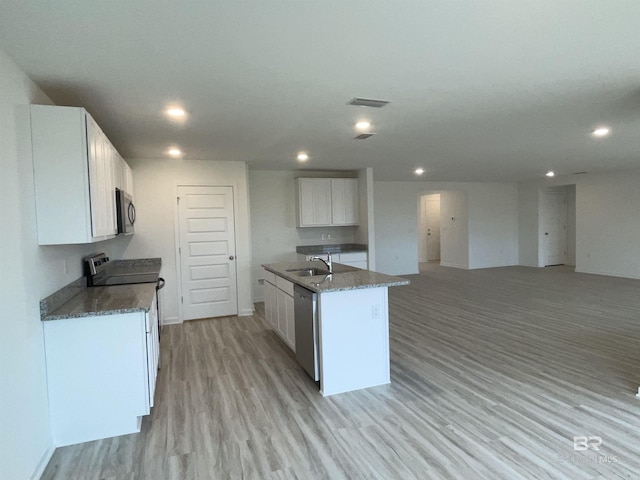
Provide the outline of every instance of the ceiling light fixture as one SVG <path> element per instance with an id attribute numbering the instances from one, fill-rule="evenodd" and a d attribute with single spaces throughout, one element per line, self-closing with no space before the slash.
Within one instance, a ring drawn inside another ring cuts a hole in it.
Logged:
<path id="1" fill-rule="evenodd" d="M 425 173 L 425 169 L 420 167 L 414 170 L 414 173 L 417 175 L 421 175 Z"/>
<path id="2" fill-rule="evenodd" d="M 309 158 L 308 154 L 305 152 L 299 152 L 297 156 L 297 160 L 303 162 L 308 160 Z"/>
<path id="3" fill-rule="evenodd" d="M 550 178 L 554 177 L 555 176 L 555 172 L 553 171 L 548 171 L 545 175 Z"/>
<path id="4" fill-rule="evenodd" d="M 182 155 L 182 151 L 179 148 L 175 147 L 170 147 L 167 151 L 168 154 L 173 157 L 178 157 Z"/>
<path id="5" fill-rule="evenodd" d="M 355 127 L 359 130 L 366 130 L 371 126 L 370 122 L 363 120 L 362 121 L 358 121 L 355 125 Z"/>
<path id="6" fill-rule="evenodd" d="M 599 127 L 595 129 L 591 132 L 594 137 L 604 137 L 610 134 L 610 129 L 607 127 L 602 126 L 604 127 Z"/>
<path id="7" fill-rule="evenodd" d="M 184 109 L 177 107 L 171 107 L 166 110 L 166 113 L 168 116 L 178 118 L 183 117 L 186 115 L 186 111 Z"/>

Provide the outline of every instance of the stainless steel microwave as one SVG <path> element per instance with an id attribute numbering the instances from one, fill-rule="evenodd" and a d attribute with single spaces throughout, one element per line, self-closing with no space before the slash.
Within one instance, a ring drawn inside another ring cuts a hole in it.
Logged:
<path id="1" fill-rule="evenodd" d="M 134 226 L 136 218 L 136 210 L 131 197 L 128 193 L 119 189 L 115 190 L 116 201 L 117 223 L 117 234 L 134 234 Z"/>

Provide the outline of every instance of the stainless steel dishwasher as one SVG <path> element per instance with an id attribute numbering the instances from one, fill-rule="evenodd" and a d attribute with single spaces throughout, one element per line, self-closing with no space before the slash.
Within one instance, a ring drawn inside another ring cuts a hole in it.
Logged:
<path id="1" fill-rule="evenodd" d="M 319 381 L 318 350 L 317 300 L 317 294 L 299 285 L 294 285 L 295 332 L 296 357 L 298 362 L 304 369 L 315 381 Z"/>

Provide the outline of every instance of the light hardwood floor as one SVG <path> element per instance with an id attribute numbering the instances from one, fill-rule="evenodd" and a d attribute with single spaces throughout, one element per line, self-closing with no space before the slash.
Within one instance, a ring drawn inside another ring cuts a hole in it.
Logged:
<path id="1" fill-rule="evenodd" d="M 516 267 L 470 271 L 438 267 L 410 277 L 412 286 L 390 289 L 392 384 L 323 399 L 282 342 L 269 329 L 260 312 L 252 317 L 201 320 L 163 329 L 163 362 L 152 415 L 144 419 L 142 433 L 57 449 L 44 475 L 45 479 L 321 479 L 589 479 L 640 478 L 640 399 L 634 397 L 640 382 L 640 281 L 573 273 L 567 266 L 539 269 Z M 601 436 L 600 451 L 573 451 L 573 436 Z M 602 463 L 605 457 L 615 457 L 616 463 Z"/>

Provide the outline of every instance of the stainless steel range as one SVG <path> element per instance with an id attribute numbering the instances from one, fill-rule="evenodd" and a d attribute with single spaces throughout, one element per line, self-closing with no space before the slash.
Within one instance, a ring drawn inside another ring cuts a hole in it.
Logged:
<path id="1" fill-rule="evenodd" d="M 140 269 L 129 268 L 125 269 L 112 267 L 110 260 L 103 252 L 85 257 L 85 274 L 87 277 L 87 287 L 118 285 L 145 283 L 160 283 L 159 288 L 164 285 L 164 279 L 158 277 L 158 272 L 143 271 Z"/>
<path id="2" fill-rule="evenodd" d="M 159 271 L 151 271 L 154 267 L 137 266 L 133 260 L 133 265 L 129 264 L 122 266 L 121 262 L 111 262 L 105 253 L 99 253 L 84 258 L 85 272 L 87 279 L 87 287 L 101 287 L 120 285 L 148 283 L 155 283 L 156 295 L 158 338 L 159 341 L 161 329 L 161 319 L 162 317 L 159 290 L 163 288 L 165 284 L 165 280 L 159 276 Z M 160 362 L 157 367 L 160 368 Z"/>

